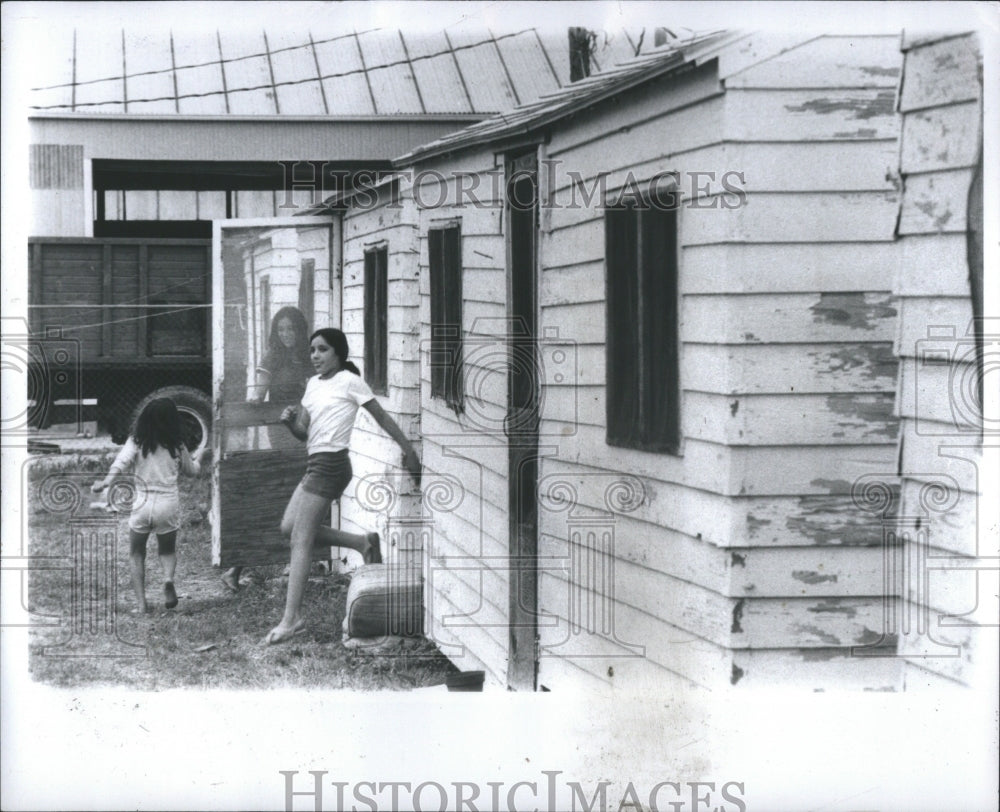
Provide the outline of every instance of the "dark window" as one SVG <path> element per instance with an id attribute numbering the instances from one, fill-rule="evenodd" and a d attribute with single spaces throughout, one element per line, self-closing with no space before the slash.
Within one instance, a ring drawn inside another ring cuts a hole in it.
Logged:
<path id="1" fill-rule="evenodd" d="M 657 452 L 678 453 L 680 441 L 679 376 L 678 369 L 677 216 L 675 207 L 639 199 L 626 201 L 607 206 L 605 211 L 606 251 L 607 354 L 606 365 L 607 442 L 612 445 Z"/>
<path id="2" fill-rule="evenodd" d="M 388 395 L 387 384 L 388 299 L 387 294 L 387 247 L 379 247 L 365 252 L 364 273 L 364 323 L 365 333 L 364 364 L 365 378 L 374 393 Z"/>
<path id="3" fill-rule="evenodd" d="M 265 355 L 268 350 L 268 344 L 271 316 L 271 294 L 269 278 L 265 277 L 260 279 L 259 287 L 260 319 L 261 329 L 258 331 L 261 338 L 261 356 Z"/>
<path id="4" fill-rule="evenodd" d="M 310 257 L 301 259 L 298 305 L 308 324 L 313 324 L 315 317 L 314 292 L 315 284 L 315 259 Z"/>
<path id="5" fill-rule="evenodd" d="M 463 406 L 462 361 L 462 322 L 461 238 L 459 225 L 454 225 L 429 231 L 429 256 L 431 311 L 431 396 L 444 398 L 448 405 L 457 411 L 461 411 Z"/>

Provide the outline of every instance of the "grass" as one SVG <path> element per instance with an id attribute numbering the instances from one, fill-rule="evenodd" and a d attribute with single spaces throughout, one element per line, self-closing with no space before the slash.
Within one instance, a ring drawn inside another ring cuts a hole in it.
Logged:
<path id="1" fill-rule="evenodd" d="M 281 617 L 286 593 L 282 566 L 258 567 L 244 571 L 240 593 L 232 594 L 219 581 L 220 570 L 211 565 L 211 533 L 206 515 L 210 497 L 209 478 L 181 478 L 182 527 L 178 534 L 176 586 L 180 603 L 174 611 L 163 608 L 162 578 L 154 538 L 149 541 L 146 565 L 146 597 L 154 612 L 145 616 L 133 614 L 136 603 L 129 579 L 127 514 L 107 518 L 117 526 L 114 626 L 96 624 L 97 631 L 72 629 L 71 531 L 68 514 L 48 511 L 40 497 L 40 486 L 52 473 L 78 487 L 83 499 L 74 516 L 108 516 L 90 508 L 89 484 L 104 474 L 114 456 L 60 455 L 33 459 L 28 477 L 29 549 L 32 556 L 52 556 L 59 569 L 31 569 L 28 608 L 32 613 L 29 671 L 35 680 L 61 687 L 120 685 L 135 689 L 158 690 L 182 687 L 253 689 L 288 687 L 367 690 L 404 690 L 443 683 L 456 670 L 431 642 L 421 638 L 408 641 L 406 646 L 375 653 L 344 647 L 341 630 L 350 575 L 311 576 L 303 606 L 308 632 L 281 645 L 265 646 L 262 639 Z M 109 607 L 112 602 L 105 592 L 97 592 L 97 607 Z M 77 651 L 86 656 L 63 656 L 68 651 Z"/>

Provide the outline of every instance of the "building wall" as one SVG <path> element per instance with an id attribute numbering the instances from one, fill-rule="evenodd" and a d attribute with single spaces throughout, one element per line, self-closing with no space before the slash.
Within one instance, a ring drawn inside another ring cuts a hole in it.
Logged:
<path id="1" fill-rule="evenodd" d="M 365 375 L 364 294 L 364 251 L 384 245 L 387 249 L 388 337 L 388 396 L 377 397 L 384 410 L 394 418 L 420 454 L 420 382 L 418 358 L 419 326 L 418 240 L 414 200 L 397 198 L 395 186 L 348 210 L 343 220 L 343 318 L 341 327 L 348 338 L 352 358 Z M 352 533 L 377 531 L 381 534 L 384 557 L 408 567 L 422 567 L 421 503 L 418 488 L 401 466 L 402 453 L 396 443 L 381 430 L 366 411 L 359 412 L 352 440 L 352 463 L 356 476 L 341 501 L 341 528 Z M 359 555 L 343 549 L 343 553 L 360 563 Z"/>
<path id="2" fill-rule="evenodd" d="M 908 688 L 973 682 L 976 671 L 996 663 L 996 629 L 964 624 L 995 623 L 996 571 L 967 569 L 976 555 L 990 555 L 978 548 L 976 509 L 981 493 L 978 477 L 981 455 L 975 387 L 979 377 L 976 366 L 970 281 L 972 260 L 967 249 L 970 186 L 982 146 L 981 56 L 975 35 L 904 38 L 904 76 L 898 105 L 903 120 L 900 166 L 904 187 L 898 230 L 903 255 L 895 285 L 900 315 L 896 337 L 900 366 L 898 411 L 901 425 L 900 456 L 901 489 L 900 534 L 905 541 L 899 551 L 909 568 L 901 570 L 901 619 L 910 621 L 909 633 L 901 635 L 900 652 L 908 656 L 904 681 Z M 982 222 L 982 202 L 971 216 Z"/>
<path id="3" fill-rule="evenodd" d="M 421 428 L 426 475 L 423 490 L 427 538 L 425 570 L 427 633 L 461 669 L 485 669 L 488 680 L 505 686 L 507 680 L 508 636 L 508 461 L 503 421 L 507 408 L 506 354 L 507 276 L 502 207 L 494 204 L 503 187 L 495 188 L 493 152 L 482 151 L 418 168 L 411 193 L 419 210 L 419 248 Z M 441 398 L 431 397 L 430 334 L 429 229 L 451 222 L 460 223 L 463 278 L 462 324 L 464 340 L 465 396 L 464 411 L 458 415 Z M 459 190 L 475 184 L 477 205 L 472 205 L 467 194 Z"/>
<path id="4" fill-rule="evenodd" d="M 84 148 L 82 144 L 62 143 L 34 143 L 29 148 L 29 173 L 31 201 L 31 220 L 32 236 L 89 236 L 92 231 L 90 207 L 88 197 L 90 185 L 89 170 L 90 163 L 84 157 Z"/>
<path id="5" fill-rule="evenodd" d="M 542 553 L 564 561 L 594 560 L 594 551 L 574 549 L 572 522 L 594 512 L 614 527 L 612 586 L 572 582 L 555 568 L 542 574 L 541 606 L 560 620 L 543 630 L 539 681 L 551 689 L 593 680 L 628 686 L 675 677 L 705 685 L 790 683 L 806 686 L 895 686 L 897 666 L 887 659 L 849 657 L 851 647 L 869 642 L 881 627 L 881 530 L 852 503 L 851 486 L 859 477 L 894 471 L 896 447 L 893 273 L 900 253 L 892 241 L 899 197 L 891 173 L 897 154 L 898 123 L 893 107 L 901 60 L 897 37 L 827 38 L 768 46 L 766 61 L 745 58 L 746 41 L 686 77 L 649 83 L 552 134 L 545 158 L 562 162 L 558 172 L 578 171 L 589 186 L 604 171 L 606 188 L 678 170 L 685 202 L 679 219 L 682 449 L 678 457 L 614 448 L 604 442 L 604 229 L 599 199 L 586 206 L 556 205 L 542 219 L 541 325 L 579 343 L 579 387 L 546 390 L 542 434 L 558 437 L 559 454 L 543 462 L 541 476 L 568 480 L 578 500 L 577 515 L 541 512 Z M 583 597 L 614 613 L 613 633 L 570 634 L 566 607 L 583 588 Z M 642 498 L 626 512 L 609 511 L 605 490 L 624 474 L 639 478 Z M 719 180 L 726 170 L 744 172 L 745 205 L 725 209 Z M 696 191 L 688 173 L 716 171 L 716 181 Z M 555 179 L 556 203 L 572 201 L 570 185 Z"/>

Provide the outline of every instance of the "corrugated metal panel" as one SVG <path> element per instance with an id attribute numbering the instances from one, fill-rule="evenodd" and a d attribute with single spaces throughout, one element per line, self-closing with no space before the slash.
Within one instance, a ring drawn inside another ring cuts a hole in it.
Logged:
<path id="1" fill-rule="evenodd" d="M 408 58 L 396 31 L 387 32 L 379 31 L 359 36 L 359 42 L 364 56 L 368 78 L 379 114 L 410 113 L 423 113 L 419 95 L 416 89 Z"/>
<path id="2" fill-rule="evenodd" d="M 172 72 L 163 72 L 162 68 L 171 65 L 170 40 L 160 36 L 141 35 L 124 38 L 124 62 L 129 78 L 127 83 L 128 99 L 128 112 L 134 114 L 175 114 L 177 105 Z"/>
<path id="3" fill-rule="evenodd" d="M 555 66 L 548 57 L 534 31 L 530 31 L 523 36 L 498 40 L 497 44 L 507 70 L 517 91 L 518 98 L 524 103 L 538 98 L 541 94 L 555 92 L 563 83 L 555 72 Z"/>
<path id="4" fill-rule="evenodd" d="M 646 31 L 646 37 L 642 37 L 640 32 L 636 32 L 634 37 L 630 32 L 622 30 L 613 32 L 604 31 L 597 33 L 595 46 L 592 55 L 592 72 L 599 72 L 609 67 L 620 64 L 637 56 L 635 48 L 639 45 L 641 37 L 642 53 L 649 53 L 653 47 L 653 30 Z"/>
<path id="5" fill-rule="evenodd" d="M 583 105 L 591 103 L 651 77 L 680 67 L 688 61 L 696 61 L 696 56 L 688 56 L 682 47 L 660 49 L 637 57 L 549 94 L 532 103 L 519 106 L 509 112 L 493 117 L 441 138 L 397 159 L 394 163 L 398 166 L 405 166 L 441 154 L 475 144 L 490 143 L 511 134 L 523 132 L 563 116 Z M 706 44 L 721 37 L 718 33 L 693 38 L 684 45 L 698 56 Z"/>
<path id="6" fill-rule="evenodd" d="M 375 113 L 375 106 L 366 80 L 362 70 L 362 59 L 357 44 L 357 39 L 353 34 L 344 38 L 318 43 L 316 49 L 321 71 L 325 78 L 323 84 L 331 115 L 371 115 Z"/>
<path id="7" fill-rule="evenodd" d="M 449 44 L 443 32 L 412 34 L 404 32 L 403 36 L 411 59 L 415 79 L 419 87 L 424 104 L 428 113 L 445 113 L 452 112 L 469 113 L 474 112 L 453 54 L 449 52 Z"/>
<path id="8" fill-rule="evenodd" d="M 234 161 L 275 161 L 296 158 L 300 160 L 385 161 L 388 156 L 399 155 L 454 130 L 466 122 L 452 117 L 404 119 L 398 125 L 388 126 L 385 120 L 346 121 L 335 119 L 287 120 L 277 117 L 231 121 L 225 118 L 182 120 L 173 117 L 140 119 L 108 117 L 103 120 L 65 118 L 37 118 L 32 121 L 30 131 L 33 142 L 41 144 L 84 144 L 88 158 L 151 161 L 167 160 Z"/>
<path id="9" fill-rule="evenodd" d="M 471 98 L 474 112 L 485 113 L 493 113 L 511 109 L 520 102 L 507 78 L 504 66 L 498 54 L 496 42 L 487 35 L 485 39 L 481 32 L 457 32 L 449 35 L 452 44 L 456 51 L 456 58 Z"/>
<path id="10" fill-rule="evenodd" d="M 266 115 L 280 112 L 278 106 L 263 34 L 252 36 L 242 35 L 238 37 L 220 32 L 221 50 L 230 112 L 239 115 Z"/>
<path id="11" fill-rule="evenodd" d="M 217 40 L 214 32 L 201 34 L 178 33 L 173 36 L 173 56 L 176 66 L 176 76 L 178 100 L 177 105 L 178 113 L 189 115 L 216 115 L 228 113 L 226 96 L 220 92 L 223 87 Z"/>
<path id="12" fill-rule="evenodd" d="M 304 43 L 300 31 L 293 34 L 282 32 L 274 34 L 268 31 L 268 42 L 271 52 L 271 62 L 277 87 L 279 106 L 283 115 L 317 115 L 329 113 L 325 97 L 313 44 L 308 41 Z"/>
<path id="13" fill-rule="evenodd" d="M 79 189 L 83 187 L 83 147 L 79 145 L 33 144 L 29 146 L 30 175 L 30 189 Z"/>
<path id="14" fill-rule="evenodd" d="M 125 113 L 126 88 L 124 80 L 120 31 L 108 31 L 105 37 L 79 36 L 77 40 L 75 101 L 78 110 L 82 108 L 91 113 Z"/>
<path id="15" fill-rule="evenodd" d="M 397 115 L 431 113 L 496 113 L 528 101 L 568 83 L 568 42 L 565 29 L 502 31 L 477 30 L 406 33 L 391 28 L 368 31 L 295 33 L 171 32 L 88 31 L 65 43 L 66 56 L 47 63 L 32 97 L 36 109 L 69 110 L 81 113 L 283 115 Z M 598 35 L 595 62 L 603 67 L 633 53 L 638 35 Z"/>

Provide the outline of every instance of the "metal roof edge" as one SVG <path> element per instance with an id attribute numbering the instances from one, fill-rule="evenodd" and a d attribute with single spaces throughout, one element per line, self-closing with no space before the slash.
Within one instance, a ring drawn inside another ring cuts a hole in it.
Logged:
<path id="1" fill-rule="evenodd" d="M 309 207 L 306 211 L 315 211 L 324 214 L 329 214 L 350 202 L 355 197 L 363 192 L 377 191 L 398 183 L 408 176 L 406 172 L 391 171 L 371 183 L 359 188 L 355 188 L 339 192 L 326 198 L 319 204 Z"/>
<path id="2" fill-rule="evenodd" d="M 461 131 L 450 141 L 448 136 L 392 160 L 392 165 L 397 168 L 412 166 L 435 158 L 491 143 L 501 142 L 515 136 L 522 136 L 603 101 L 611 96 L 696 63 L 681 48 L 668 54 L 664 53 L 659 61 L 650 58 L 648 68 L 644 68 L 643 62 L 628 63 L 625 68 L 618 68 L 601 83 L 601 75 L 595 77 L 593 92 L 582 86 L 578 92 L 574 92 L 575 84 L 565 88 L 565 102 L 560 104 L 554 100 L 550 103 L 553 109 L 547 114 L 540 111 L 534 114 L 527 112 L 533 108 L 549 106 L 534 104 L 525 106 L 526 120 L 478 135 L 474 131 L 476 125 L 472 125 L 465 131 Z M 516 118 L 519 107 L 507 113 L 492 118 L 499 119 L 509 117 Z M 461 136 L 462 132 L 468 132 L 467 136 Z"/>
<path id="3" fill-rule="evenodd" d="M 528 134 L 605 100 L 610 96 L 672 73 L 680 68 L 700 65 L 716 57 L 722 49 L 744 38 L 751 32 L 743 30 L 716 30 L 697 37 L 687 44 L 681 44 L 668 51 L 642 54 L 564 88 L 548 96 L 549 101 L 539 100 L 474 124 L 452 136 L 446 136 L 393 159 L 392 165 L 397 168 L 411 166 L 450 154 Z M 480 134 L 476 133 L 476 125 L 506 118 L 512 119 L 511 124 Z"/>
<path id="4" fill-rule="evenodd" d="M 108 121 L 125 122 L 143 121 L 170 122 L 222 122 L 245 123 L 273 122 L 340 123 L 390 123 L 411 124 L 415 122 L 439 123 L 450 120 L 475 123 L 492 117 L 497 113 L 419 113 L 413 114 L 403 113 L 357 116 L 318 115 L 312 116 L 290 115 L 239 115 L 217 114 L 207 115 L 100 113 L 52 112 L 36 111 L 28 113 L 28 120 Z"/>

